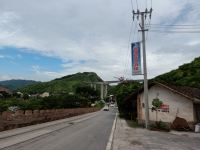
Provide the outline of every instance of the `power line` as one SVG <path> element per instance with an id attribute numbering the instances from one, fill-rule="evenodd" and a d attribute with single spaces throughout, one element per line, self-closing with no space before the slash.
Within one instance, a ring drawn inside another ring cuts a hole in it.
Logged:
<path id="1" fill-rule="evenodd" d="M 200 24 L 151 24 L 151 26 L 161 26 L 162 28 L 162 26 L 166 27 L 164 26 L 168 27 L 169 25 L 169 27 L 174 26 L 195 26 L 193 27 L 198 26 L 200 27 Z"/>
<path id="2" fill-rule="evenodd" d="M 138 5 L 138 1 L 136 0 L 137 11 L 139 9 Z"/>
<path id="3" fill-rule="evenodd" d="M 133 6 L 133 1 L 131 0 L 132 11 L 134 9 Z"/>
<path id="4" fill-rule="evenodd" d="M 148 8 L 148 0 L 146 0 L 146 8 Z"/>
<path id="5" fill-rule="evenodd" d="M 128 40 L 127 51 L 124 58 L 125 58 L 124 63 L 125 63 L 124 66 L 125 64 L 124 70 L 124 74 L 128 73 L 127 72 L 127 67 L 128 63 L 127 60 L 130 47 L 129 49 L 129 47 L 130 43 L 129 45 L 131 38 L 133 26 L 133 22 L 132 20 L 129 34 Z"/>
<path id="6" fill-rule="evenodd" d="M 200 29 L 200 27 L 196 26 L 193 27 L 189 26 L 171 26 L 170 28 L 173 29 Z M 170 26 L 152 26 L 147 24 L 147 25 L 144 26 L 149 27 L 157 29 L 169 29 L 169 27 Z"/>
<path id="7" fill-rule="evenodd" d="M 168 31 L 162 30 L 164 31 L 160 30 L 152 30 L 148 31 L 151 32 L 164 33 L 200 33 L 200 30 L 192 31 L 183 31 L 169 30 Z"/>

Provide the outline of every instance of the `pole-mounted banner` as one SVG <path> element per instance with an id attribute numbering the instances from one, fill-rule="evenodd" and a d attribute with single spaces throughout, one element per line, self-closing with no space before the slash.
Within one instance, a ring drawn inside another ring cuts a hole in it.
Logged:
<path id="1" fill-rule="evenodd" d="M 131 46 L 132 62 L 132 75 L 140 75 L 142 74 L 141 67 L 141 57 L 140 46 L 140 42 L 135 42 L 137 43 L 132 43 Z"/>

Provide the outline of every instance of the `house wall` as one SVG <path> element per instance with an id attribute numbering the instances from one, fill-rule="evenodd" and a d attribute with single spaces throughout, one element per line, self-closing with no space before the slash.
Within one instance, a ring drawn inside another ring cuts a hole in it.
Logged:
<path id="1" fill-rule="evenodd" d="M 159 111 L 158 114 L 158 121 L 160 120 L 164 122 L 172 123 L 176 117 L 177 116 L 185 119 L 189 122 L 194 122 L 194 113 L 193 102 L 185 97 L 178 94 L 174 92 L 170 91 L 170 90 L 158 85 L 153 85 L 149 90 L 149 117 L 150 121 L 156 121 L 156 111 L 151 112 L 153 111 L 151 110 L 152 106 L 152 103 L 153 99 L 157 97 L 161 100 L 162 100 L 163 104 L 169 105 L 169 112 L 163 112 Z M 138 120 L 139 122 L 143 122 L 145 119 L 145 111 L 143 102 L 144 104 L 143 91 L 138 97 L 138 103 L 140 100 L 140 103 L 138 105 Z"/>

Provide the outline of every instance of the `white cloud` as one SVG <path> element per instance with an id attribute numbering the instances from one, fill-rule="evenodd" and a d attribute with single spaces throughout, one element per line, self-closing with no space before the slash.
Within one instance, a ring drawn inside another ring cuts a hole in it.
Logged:
<path id="1" fill-rule="evenodd" d="M 63 70 L 59 72 L 49 71 L 44 70 L 38 66 L 32 67 L 36 74 L 27 77 L 38 80 L 46 80 L 72 73 L 87 71 L 96 71 L 104 80 L 111 80 L 115 76 L 124 76 L 131 77 L 130 54 L 127 54 L 128 39 L 132 16 L 131 11 L 130 1 L 110 0 L 86 0 L 82 1 L 66 0 L 55 1 L 51 0 L 36 0 L 32 1 L 22 0 L 2 0 L 0 7 L 0 46 L 12 46 L 20 48 L 26 48 L 26 51 L 34 51 L 44 55 L 59 58 L 63 60 Z M 199 35 L 192 34 L 188 35 L 149 33 L 147 44 L 147 53 L 149 76 L 150 78 L 175 68 L 185 62 L 191 61 L 195 57 L 200 56 L 199 45 Z M 162 23 L 171 24 L 169 23 L 187 24 L 200 23 L 200 7 L 198 0 L 169 0 L 165 1 L 157 0 L 153 0 L 153 15 L 152 23 Z M 145 0 L 139 2 L 139 7 L 145 6 Z M 69 59 L 74 61 L 71 63 L 66 63 Z M 80 64 L 80 60 L 86 61 L 86 63 Z M 135 2 L 133 7 L 136 8 Z"/>
<path id="2" fill-rule="evenodd" d="M 0 58 L 5 58 L 5 56 L 4 55 L 0 55 Z"/>
<path id="3" fill-rule="evenodd" d="M 200 43 L 200 41 L 188 41 L 190 42 L 186 43 L 186 45 L 192 46 L 199 45 Z"/>

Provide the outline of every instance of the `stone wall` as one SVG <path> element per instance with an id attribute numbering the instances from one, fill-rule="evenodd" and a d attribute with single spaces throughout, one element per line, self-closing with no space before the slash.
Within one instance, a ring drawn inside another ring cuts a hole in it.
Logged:
<path id="1" fill-rule="evenodd" d="M 22 111 L 24 110 L 18 110 L 15 112 L 6 111 L 1 114 L 0 115 L 0 131 L 12 129 L 25 126 L 41 123 L 56 120 L 66 118 L 83 114 L 97 111 L 100 109 L 98 108 L 76 108 L 74 109 L 61 109 L 43 110 L 28 110 Z"/>

